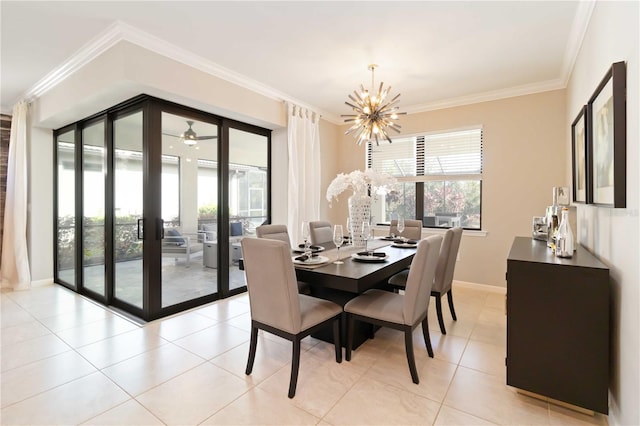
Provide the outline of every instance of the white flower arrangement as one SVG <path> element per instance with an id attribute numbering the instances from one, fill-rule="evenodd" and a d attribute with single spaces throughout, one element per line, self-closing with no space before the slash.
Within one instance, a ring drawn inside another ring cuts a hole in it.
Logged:
<path id="1" fill-rule="evenodd" d="M 371 187 L 371 191 L 373 195 L 385 190 L 387 186 L 392 185 L 396 183 L 396 179 L 392 176 L 386 173 L 381 173 L 371 169 L 366 169 L 364 172 L 360 170 L 354 170 L 348 174 L 340 173 L 334 179 L 327 188 L 326 199 L 331 203 L 335 197 L 337 201 L 338 195 L 350 188 L 353 194 L 366 194 L 369 184 Z"/>

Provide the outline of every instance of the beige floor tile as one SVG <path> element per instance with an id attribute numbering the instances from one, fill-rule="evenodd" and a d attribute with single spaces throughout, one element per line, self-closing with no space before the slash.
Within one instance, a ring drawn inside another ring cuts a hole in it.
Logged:
<path id="1" fill-rule="evenodd" d="M 249 341 L 251 334 L 227 324 L 219 324 L 204 329 L 189 335 L 183 338 L 175 340 L 174 344 L 182 347 L 205 359 L 209 360 L 231 349 Z"/>
<path id="2" fill-rule="evenodd" d="M 304 352 L 301 357 L 296 393 L 296 397 L 292 400 L 298 407 L 321 419 L 364 373 L 364 369 L 351 365 L 347 365 L 346 361 L 337 364 L 334 358 L 328 361 L 322 361 L 314 356 Z M 290 377 L 290 366 L 289 364 L 258 385 L 259 388 L 276 395 L 286 397 L 288 392 Z"/>
<path id="3" fill-rule="evenodd" d="M 42 392 L 98 371 L 74 351 L 68 351 L 63 353 L 38 361 L 2 373 L 1 390 L 2 407 L 21 401 Z"/>
<path id="4" fill-rule="evenodd" d="M 46 335 L 10 345 L 1 347 L 1 369 L 3 372 L 33 362 L 71 350 L 67 344 L 55 335 Z"/>
<path id="5" fill-rule="evenodd" d="M 373 379 L 384 383 L 430 399 L 438 402 L 442 402 L 448 389 L 455 372 L 457 366 L 448 362 L 437 359 L 425 358 L 421 361 L 416 362 L 420 384 L 414 384 L 411 377 L 405 353 L 393 353 L 391 356 L 388 352 L 384 357 L 380 358 L 365 374 L 366 378 Z"/>
<path id="6" fill-rule="evenodd" d="M 272 375 L 289 363 L 291 362 L 292 350 L 259 335 L 257 346 L 256 354 L 251 375 L 245 375 L 247 361 L 249 352 L 249 343 L 247 342 L 228 351 L 212 359 L 210 362 L 228 371 L 252 385 L 256 385 Z"/>
<path id="7" fill-rule="evenodd" d="M 31 320 L 7 327 L 3 327 L 0 334 L 1 336 L 1 341 L 0 346 L 5 346 L 21 342 L 46 335 L 52 334 L 50 330 L 41 324 L 38 320 L 33 319 Z"/>
<path id="8" fill-rule="evenodd" d="M 150 322 L 144 327 L 166 339 L 171 341 L 179 339 L 193 333 L 214 325 L 219 322 L 195 312 L 189 312 L 164 319 L 161 319 Z"/>
<path id="9" fill-rule="evenodd" d="M 238 300 L 231 300 L 227 301 L 223 300 L 224 301 L 219 301 L 194 310 L 197 313 L 213 319 L 217 321 L 226 321 L 230 319 L 250 312 L 250 308 L 248 304 Z"/>
<path id="10" fill-rule="evenodd" d="M 549 424 L 548 403 L 518 394 L 515 389 L 507 386 L 502 378 L 463 367 L 458 367 L 444 402 L 445 405 L 498 424 L 541 425 Z"/>
<path id="11" fill-rule="evenodd" d="M 3 296 L 1 305 L 0 306 L 0 327 L 4 332 L 4 329 L 25 323 L 33 322 L 35 319 L 30 313 L 12 300 L 7 296 Z"/>
<path id="12" fill-rule="evenodd" d="M 145 328 L 139 328 L 78 348 L 77 351 L 97 368 L 101 369 L 133 357 L 168 343 L 168 340 L 163 339 L 152 331 Z"/>
<path id="13" fill-rule="evenodd" d="M 134 399 L 131 399 L 83 423 L 83 425 L 106 426 L 112 426 L 116 425 L 121 426 L 148 426 L 163 425 L 165 424 L 161 421 Z"/>
<path id="14" fill-rule="evenodd" d="M 50 316 L 45 318 L 41 318 L 40 322 L 52 331 L 57 332 L 69 329 L 83 326 L 90 323 L 106 319 L 107 317 L 114 316 L 114 314 L 103 308 L 88 302 L 77 305 L 73 311 L 68 311 L 58 315 Z"/>
<path id="15" fill-rule="evenodd" d="M 459 365 L 477 370 L 506 379 L 506 363 L 505 365 L 506 352 L 504 347 L 472 340 L 470 340 L 467 345 Z"/>
<path id="16" fill-rule="evenodd" d="M 470 336 L 470 340 L 473 340 L 490 344 L 506 348 L 506 326 L 495 324 L 484 323 L 478 322 Z"/>
<path id="17" fill-rule="evenodd" d="M 5 408 L 2 411 L 2 423 L 9 425 L 62 425 L 79 424 L 128 400 L 129 396 L 121 389 L 103 375 L 97 372 L 55 388 Z"/>
<path id="18" fill-rule="evenodd" d="M 61 331 L 56 333 L 59 337 L 72 347 L 77 348 L 120 334 L 139 329 L 140 327 L 132 322 L 110 313 L 105 319 L 89 323 L 82 326 Z"/>
<path id="19" fill-rule="evenodd" d="M 106 368 L 101 371 L 130 394 L 134 396 L 146 391 L 205 362 L 205 360 L 183 349 L 172 344 L 167 344 Z"/>
<path id="20" fill-rule="evenodd" d="M 250 386 L 243 380 L 220 368 L 210 363 L 204 363 L 140 395 L 136 399 L 146 408 L 165 423 L 170 425 L 199 424 L 248 390 Z"/>
<path id="21" fill-rule="evenodd" d="M 288 399 L 286 396 L 264 391 L 258 388 L 253 388 L 243 395 L 203 422 L 203 425 L 314 425 L 318 423 L 319 419 L 296 406 L 293 401 Z"/>
<path id="22" fill-rule="evenodd" d="M 386 425 L 399 424 L 404 425 L 433 424 L 439 409 L 440 404 L 414 394 L 368 378 L 363 378 L 354 386 L 347 393 L 331 410 L 323 419 L 334 425 Z"/>
<path id="23" fill-rule="evenodd" d="M 476 425 L 480 426 L 485 425 L 493 425 L 495 424 L 447 406 L 443 405 L 440 409 L 438 416 L 434 424 L 436 426 L 461 426 Z"/>
<path id="24" fill-rule="evenodd" d="M 592 415 L 585 414 L 563 407 L 551 403 L 549 404 L 550 412 L 550 423 L 553 425 L 600 425 L 605 426 L 608 424 L 606 416 L 599 413 Z"/>
<path id="25" fill-rule="evenodd" d="M 251 317 L 250 313 L 246 313 L 232 318 L 223 322 L 250 333 L 251 329 Z"/>
<path id="26" fill-rule="evenodd" d="M 458 364 L 463 354 L 468 340 L 458 336 L 448 334 L 443 336 L 439 333 L 431 333 L 431 342 L 434 353 L 434 357 L 451 363 Z M 414 330 L 414 343 L 416 340 L 416 333 Z"/>

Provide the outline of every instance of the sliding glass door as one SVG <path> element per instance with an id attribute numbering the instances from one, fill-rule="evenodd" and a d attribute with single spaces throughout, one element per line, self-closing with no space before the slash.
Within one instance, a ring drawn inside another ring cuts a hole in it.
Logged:
<path id="1" fill-rule="evenodd" d="M 161 178 L 161 218 L 163 226 L 163 235 L 161 250 L 161 268 L 162 290 L 161 304 L 163 308 L 218 293 L 218 248 L 219 244 L 217 234 L 218 181 L 217 177 L 218 149 L 218 125 L 176 114 L 161 112 L 162 129 Z"/>
<path id="2" fill-rule="evenodd" d="M 148 321 L 245 291 L 244 273 L 241 269 L 241 238 L 255 236 L 255 228 L 270 219 L 269 167 L 270 131 L 150 97 L 143 95 L 54 132 L 56 160 L 55 281 L 102 303 L 114 306 Z"/>

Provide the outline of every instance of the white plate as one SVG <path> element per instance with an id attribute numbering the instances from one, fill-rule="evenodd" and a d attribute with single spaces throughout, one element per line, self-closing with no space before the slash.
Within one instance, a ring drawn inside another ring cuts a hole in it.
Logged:
<path id="1" fill-rule="evenodd" d="M 312 253 L 317 253 L 321 252 L 325 250 L 325 248 L 321 246 L 317 246 L 320 248 L 315 249 L 311 249 Z M 293 251 L 295 253 L 304 253 L 304 249 L 302 248 L 293 248 L 292 252 Z"/>
<path id="2" fill-rule="evenodd" d="M 293 256 L 292 259 L 294 264 L 303 265 L 314 265 L 329 262 L 329 258 L 328 258 L 324 256 L 320 256 L 312 257 L 312 258 L 305 261 L 296 260 L 295 258 L 300 256 Z"/>
<path id="3" fill-rule="evenodd" d="M 352 259 L 359 261 L 372 262 L 383 262 L 390 256 L 386 255 L 384 257 L 378 256 L 364 256 L 356 253 L 351 255 Z"/>
<path id="4" fill-rule="evenodd" d="M 404 248 L 417 248 L 417 244 L 403 243 L 393 243 L 392 245 L 393 247 Z"/>

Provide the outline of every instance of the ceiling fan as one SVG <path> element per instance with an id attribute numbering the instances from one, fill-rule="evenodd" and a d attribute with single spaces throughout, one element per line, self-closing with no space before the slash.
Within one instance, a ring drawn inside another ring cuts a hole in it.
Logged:
<path id="1" fill-rule="evenodd" d="M 202 136 L 198 136 L 192 128 L 194 121 L 186 120 L 186 122 L 188 125 L 188 129 L 178 136 L 178 135 L 169 134 L 165 133 L 166 135 L 181 138 L 185 144 L 191 146 L 197 144 L 197 141 L 201 140 L 216 139 L 217 135 Z"/>

